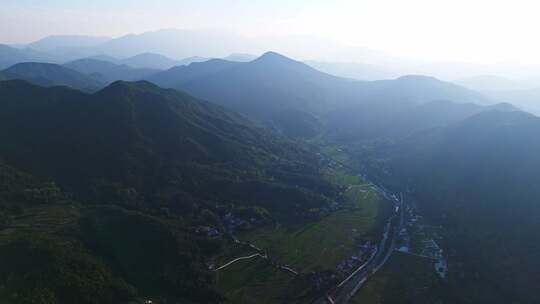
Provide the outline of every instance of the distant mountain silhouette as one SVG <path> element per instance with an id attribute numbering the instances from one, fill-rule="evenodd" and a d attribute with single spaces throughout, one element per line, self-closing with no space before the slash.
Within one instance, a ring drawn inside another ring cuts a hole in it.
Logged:
<path id="1" fill-rule="evenodd" d="M 150 76 L 146 79 L 148 80 L 159 85 L 159 86 L 173 88 L 178 84 L 187 82 L 198 78 L 207 76 L 237 65 L 237 63 L 220 59 L 213 59 L 203 62 L 195 62 L 185 66 L 177 66 L 170 69 Z"/>
<path id="2" fill-rule="evenodd" d="M 41 39 L 37 41 L 31 43 L 26 46 L 32 49 L 45 52 L 56 51 L 66 51 L 70 49 L 79 48 L 83 48 L 94 47 L 111 39 L 107 37 L 86 36 L 80 35 L 53 35 Z"/>
<path id="3" fill-rule="evenodd" d="M 178 60 L 172 59 L 162 55 L 154 53 L 142 53 L 131 57 L 120 59 L 115 57 L 104 55 L 96 55 L 73 60 L 74 61 L 86 59 L 91 59 L 113 63 L 117 65 L 125 65 L 132 68 L 156 70 L 166 70 L 176 66 L 188 65 L 195 62 L 203 62 L 208 60 L 208 58 L 195 56 Z"/>
<path id="4" fill-rule="evenodd" d="M 257 58 L 257 56 L 255 55 L 249 54 L 235 53 L 222 58 L 223 59 L 229 61 L 248 62 L 253 60 Z"/>
<path id="5" fill-rule="evenodd" d="M 128 57 L 147 52 L 156 53 L 172 58 L 184 58 L 196 55 L 198 56 L 207 57 L 225 56 L 234 52 L 238 49 L 244 49 L 247 51 L 251 51 L 253 43 L 247 39 L 237 35 L 222 31 L 189 30 L 177 29 L 165 29 L 156 31 L 148 32 L 137 34 L 131 34 L 109 40 L 93 48 L 92 51 L 118 57 Z"/>
<path id="6" fill-rule="evenodd" d="M 485 92 L 485 94 L 496 100 L 502 101 L 510 103 L 523 110 L 533 114 L 540 117 L 540 88 L 536 87 L 537 88 L 524 89 L 506 90 Z"/>
<path id="7" fill-rule="evenodd" d="M 472 77 L 459 79 L 453 82 L 459 85 L 481 92 L 490 92 L 505 91 L 532 88 L 531 84 L 528 86 L 525 84 L 510 80 L 503 77 L 491 75 L 481 75 Z"/>
<path id="8" fill-rule="evenodd" d="M 106 61 L 103 61 L 95 59 L 80 59 L 64 64 L 63 66 L 92 77 L 93 78 L 101 80 L 104 82 L 112 82 L 116 80 L 122 80 L 129 81 L 142 79 L 160 71 L 159 70 L 144 68 L 134 68 L 124 64 L 117 64 Z"/>
<path id="9" fill-rule="evenodd" d="M 22 49 L 12 47 L 5 45 L 0 44 L 0 69 L 3 69 L 18 63 L 25 62 L 55 62 L 56 60 L 51 56 L 45 53 L 40 52 L 30 49 L 26 48 Z"/>
<path id="10" fill-rule="evenodd" d="M 161 70 L 168 69 L 172 67 L 180 64 L 180 62 L 159 54 L 151 53 L 143 53 L 121 60 L 120 62 L 129 66 L 139 68 L 146 68 L 157 69 Z"/>
<path id="11" fill-rule="evenodd" d="M 326 62 L 309 60 L 311 61 L 305 61 L 305 63 L 321 71 L 332 75 L 359 80 L 369 81 L 387 79 L 393 79 L 402 76 L 403 72 L 398 69 L 395 70 L 385 66 L 380 66 L 373 64 L 350 62 Z"/>

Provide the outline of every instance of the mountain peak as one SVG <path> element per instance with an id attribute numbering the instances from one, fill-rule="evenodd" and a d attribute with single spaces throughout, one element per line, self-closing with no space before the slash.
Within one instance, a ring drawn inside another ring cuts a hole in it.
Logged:
<path id="1" fill-rule="evenodd" d="M 403 81 L 415 81 L 434 82 L 439 82 L 441 81 L 436 78 L 431 76 L 422 75 L 418 74 L 412 74 L 408 75 L 405 75 L 397 78 L 396 80 Z"/>
<path id="2" fill-rule="evenodd" d="M 292 63 L 292 62 L 296 63 L 297 61 L 276 52 L 270 51 L 265 53 L 258 58 L 253 61 L 256 62 L 261 62 L 278 63 L 285 62 Z"/>
<path id="3" fill-rule="evenodd" d="M 135 81 L 128 81 L 118 80 L 113 82 L 106 87 L 101 90 L 102 91 L 107 91 L 123 89 L 130 90 L 136 89 L 139 90 L 163 90 L 156 85 L 150 82 L 145 80 Z"/>
<path id="4" fill-rule="evenodd" d="M 163 55 L 157 53 L 147 52 L 143 52 L 128 58 L 126 59 L 141 58 L 165 58 L 169 59 L 169 58 Z"/>

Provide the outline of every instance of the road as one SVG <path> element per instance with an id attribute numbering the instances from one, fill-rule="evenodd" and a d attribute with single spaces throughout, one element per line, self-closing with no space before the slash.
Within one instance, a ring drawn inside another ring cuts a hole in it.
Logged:
<path id="1" fill-rule="evenodd" d="M 257 253 L 248 256 L 244 256 L 236 258 L 230 261 L 225 264 L 214 269 L 216 271 L 223 269 L 239 261 L 243 260 L 252 259 L 256 257 L 259 257 L 266 260 L 270 259 L 267 253 L 258 247 L 253 244 L 247 242 L 241 241 L 229 230 L 229 234 L 235 244 L 240 244 L 251 248 L 257 251 Z M 296 276 L 300 274 L 290 267 L 286 265 L 281 265 L 272 263 L 273 266 L 277 268 L 292 274 Z"/>
<path id="2" fill-rule="evenodd" d="M 268 259 L 266 255 L 261 255 L 260 253 L 256 253 L 251 255 L 236 258 L 225 264 L 213 270 L 216 271 L 217 271 L 227 267 L 236 262 L 242 260 L 251 259 L 256 257 L 260 257 L 264 259 Z"/>

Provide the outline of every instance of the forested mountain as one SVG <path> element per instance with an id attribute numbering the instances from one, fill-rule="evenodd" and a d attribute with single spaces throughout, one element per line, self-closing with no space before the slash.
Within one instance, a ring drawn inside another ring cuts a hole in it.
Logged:
<path id="1" fill-rule="evenodd" d="M 95 59 L 88 58 L 86 59 L 81 59 L 69 62 L 63 65 L 63 66 L 100 80 L 106 83 L 112 82 L 118 80 L 130 81 L 142 79 L 158 72 L 160 70 L 145 68 L 134 68 L 124 64 L 116 64 L 111 62 Z"/>
<path id="2" fill-rule="evenodd" d="M 0 72 L 4 79 L 16 79 L 25 80 L 32 83 L 43 86 L 67 86 L 87 91 L 95 91 L 103 86 L 103 83 L 98 79 L 88 76 L 66 67 L 56 64 L 32 62 L 25 63 L 18 63 Z"/>
<path id="3" fill-rule="evenodd" d="M 190 81 L 198 78 L 207 76 L 227 69 L 237 65 L 237 62 L 228 61 L 220 59 L 212 59 L 207 61 L 191 63 L 185 66 L 178 66 L 151 76 L 147 78 L 150 81 L 164 87 L 173 87 L 178 84 Z"/>
<path id="4" fill-rule="evenodd" d="M 253 126 L 243 118 L 206 102 L 198 101 L 188 95 L 171 90 L 165 90 L 145 82 L 133 83 L 117 82 L 92 95 L 62 88 L 42 88 L 16 81 L 2 82 L 2 95 L 6 97 L 2 109 L 2 130 L 20 130 L 3 133 L 3 141 L 7 144 L 1 151 L 4 158 L 26 170 L 51 177 L 69 186 L 75 191 L 88 191 L 88 183 L 101 179 L 128 185 L 154 196 L 160 187 L 158 181 L 175 176 L 185 170 L 193 170 L 188 178 L 181 178 L 185 183 L 186 191 L 221 181 L 216 185 L 227 186 L 226 180 L 197 179 L 216 170 L 230 170 L 232 186 L 235 180 L 242 180 L 242 175 L 256 177 L 266 171 L 280 175 L 279 170 L 290 168 L 305 168 L 307 175 L 317 176 L 316 159 L 312 155 Z M 214 189 L 215 195 L 226 192 Z M 298 180 L 298 184 L 310 184 L 306 181 Z M 266 167 L 271 162 L 274 166 L 272 170 Z M 308 203 L 317 204 L 317 199 Z"/>
<path id="5" fill-rule="evenodd" d="M 540 245 L 540 205 L 538 199 L 540 192 L 533 182 L 540 179 L 540 174 L 537 169 L 540 164 L 540 142 L 537 137 L 540 132 L 540 118 L 519 111 L 484 111 L 448 126 L 416 133 L 392 143 L 388 142 L 380 144 L 363 156 L 370 160 L 373 171 L 383 180 L 394 183 L 405 189 L 409 189 L 418 202 L 423 214 L 446 227 L 450 250 L 455 254 L 454 258 L 465 264 L 457 271 L 462 273 L 462 284 L 476 287 L 476 296 L 461 290 L 462 294 L 475 298 L 474 303 L 494 303 L 506 303 L 514 301 L 520 303 L 535 303 L 539 301 L 538 293 L 534 292 L 533 282 L 540 280 L 539 263 Z M 496 293 L 495 297 L 486 293 L 485 289 Z"/>
<path id="6" fill-rule="evenodd" d="M 97 93 L 89 94 L 63 87 L 46 88 L 32 85 L 23 81 L 0 81 L 0 132 L 1 146 L 0 213 L 3 227 L 28 227 L 4 230 L 0 238 L 3 272 L 0 277 L 3 287 L 0 293 L 5 299 L 13 299 L 14 294 L 27 301 L 54 299 L 62 303 L 101 303 L 122 302 L 151 295 L 164 301 L 214 303 L 221 297 L 214 290 L 203 257 L 220 249 L 220 241 L 194 234 L 192 229 L 198 225 L 210 225 L 225 234 L 220 218 L 229 213 L 243 212 L 260 221 L 302 222 L 312 220 L 320 215 L 312 209 L 328 205 L 337 191 L 320 177 L 319 158 L 303 148 L 255 127 L 241 116 L 177 91 L 162 89 L 148 82 L 115 82 Z M 22 256 L 35 258 L 21 261 Z M 27 219 L 34 224 L 25 226 Z"/>

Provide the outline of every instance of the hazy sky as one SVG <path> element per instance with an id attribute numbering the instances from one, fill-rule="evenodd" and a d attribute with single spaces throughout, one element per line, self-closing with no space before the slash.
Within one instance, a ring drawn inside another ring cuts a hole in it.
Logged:
<path id="1" fill-rule="evenodd" d="M 540 63 L 540 42 L 538 38 L 540 1 L 518 0 L 507 1 L 491 0 L 308 0 L 203 0 L 193 1 L 171 0 L 91 0 L 0 0 L 0 43 L 25 43 L 53 34 L 74 34 L 116 36 L 165 28 L 215 28 L 224 29 L 248 36 L 306 34 L 328 38 L 353 46 L 364 46 L 400 56 L 488 63 L 507 61 L 525 63 Z"/>

